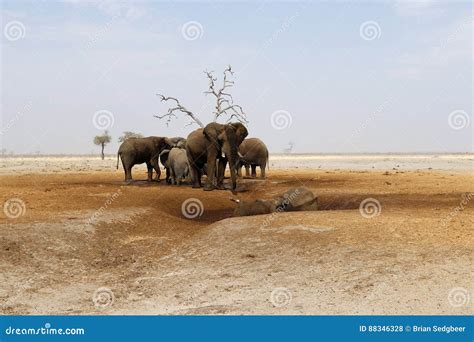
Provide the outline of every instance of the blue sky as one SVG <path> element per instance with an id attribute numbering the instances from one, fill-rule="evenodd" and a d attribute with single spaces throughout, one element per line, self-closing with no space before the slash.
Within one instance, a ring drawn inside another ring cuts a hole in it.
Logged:
<path id="1" fill-rule="evenodd" d="M 141 132 L 146 135 L 185 136 L 197 126 L 186 126 L 188 120 L 183 117 L 169 124 L 152 116 L 165 113 L 168 107 L 154 94 L 159 93 L 177 97 L 204 122 L 212 120 L 213 99 L 203 93 L 208 86 L 203 70 L 214 70 L 218 77 L 227 64 L 231 64 L 235 73 L 234 100 L 243 107 L 248 116 L 250 136 L 257 136 L 266 142 L 271 152 L 282 152 L 292 141 L 295 152 L 473 152 L 472 83 L 472 41 L 473 14 L 471 2 L 400 1 L 386 2 L 281 2 L 263 1 L 241 2 L 166 2 L 82 1 L 71 0 L 62 2 L 2 1 L 1 76 L 2 148 L 19 153 L 87 153 L 98 150 L 92 143 L 93 137 L 101 132 L 93 122 L 95 112 L 106 111 L 114 120 L 109 129 L 114 141 L 107 149 L 112 154 L 118 148 L 117 137 L 125 130 Z M 190 22 L 198 31 L 193 40 L 183 32 L 183 26 Z"/>

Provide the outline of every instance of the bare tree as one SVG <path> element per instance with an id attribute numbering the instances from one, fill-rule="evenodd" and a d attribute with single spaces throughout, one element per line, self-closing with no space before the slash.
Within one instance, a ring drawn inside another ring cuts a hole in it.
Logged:
<path id="1" fill-rule="evenodd" d="M 143 136 L 141 133 L 137 133 L 129 131 L 127 131 L 123 132 L 123 135 L 118 138 L 118 142 L 123 142 L 128 139 L 131 138 L 143 138 Z"/>
<path id="2" fill-rule="evenodd" d="M 232 95 L 225 89 L 233 87 L 234 81 L 229 79 L 234 75 L 233 71 L 230 65 L 224 70 L 223 75 L 222 84 L 220 88 L 216 88 L 216 83 L 218 80 L 214 75 L 212 71 L 211 72 L 205 71 L 209 84 L 209 90 L 204 93 L 206 94 L 210 94 L 214 96 L 216 100 L 214 115 L 214 121 L 217 121 L 221 115 L 226 114 L 230 114 L 229 121 L 234 118 L 243 123 L 248 123 L 245 113 L 240 105 L 234 104 Z"/>
<path id="3" fill-rule="evenodd" d="M 104 159 L 104 151 L 105 145 L 109 143 L 111 141 L 111 137 L 106 130 L 103 135 L 95 136 L 93 141 L 95 145 L 97 145 L 101 146 L 101 157 L 103 161 Z"/>
<path id="4" fill-rule="evenodd" d="M 214 75 L 213 72 L 205 71 L 209 84 L 209 89 L 203 93 L 213 95 L 216 100 L 214 115 L 214 123 L 222 116 L 226 114 L 230 116 L 227 121 L 229 121 L 234 118 L 239 121 L 245 124 L 248 123 L 245 113 L 240 105 L 234 103 L 233 98 L 228 89 L 234 86 L 234 81 L 230 79 L 234 74 L 230 65 L 224 70 L 223 74 L 222 85 L 218 88 L 216 84 L 218 80 Z M 169 108 L 167 113 L 160 115 L 153 115 L 160 119 L 166 119 L 167 126 L 173 118 L 177 118 L 176 113 L 180 112 L 183 113 L 191 119 L 190 123 L 188 125 L 195 123 L 204 128 L 204 125 L 194 113 L 183 106 L 177 98 L 160 94 L 156 94 L 160 97 L 162 103 L 163 102 L 173 101 L 175 105 Z"/>

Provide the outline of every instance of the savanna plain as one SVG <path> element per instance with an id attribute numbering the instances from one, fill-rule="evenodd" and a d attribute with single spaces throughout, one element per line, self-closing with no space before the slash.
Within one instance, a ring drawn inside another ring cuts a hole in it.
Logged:
<path id="1" fill-rule="evenodd" d="M 144 165 L 133 168 L 134 183 L 124 184 L 122 169 L 115 170 L 116 156 L 109 156 L 103 161 L 93 156 L 33 157 L 3 157 L 0 166 L 0 199 L 4 205 L 13 199 L 21 200 L 16 208 L 5 206 L 0 214 L 0 313 L 5 314 L 272 314 L 445 314 L 450 315 L 473 314 L 474 254 L 474 191 L 473 154 L 456 155 L 290 155 L 270 156 L 270 168 L 265 179 L 245 177 L 239 181 L 237 195 L 223 189 L 207 192 L 187 185 L 175 186 L 160 182 L 146 182 L 146 170 Z M 319 210 L 308 212 L 291 212 L 244 217 L 232 217 L 236 205 L 230 198 L 248 199 L 270 198 L 291 188 L 305 186 L 318 196 Z M 196 198 L 202 205 L 192 217 L 183 214 L 183 202 Z M 106 297 L 97 299 L 98 291 L 104 291 Z"/>

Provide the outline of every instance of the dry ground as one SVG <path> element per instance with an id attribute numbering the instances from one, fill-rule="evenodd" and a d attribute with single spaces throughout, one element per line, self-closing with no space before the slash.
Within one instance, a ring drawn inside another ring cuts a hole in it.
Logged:
<path id="1" fill-rule="evenodd" d="M 123 184 L 121 171 L 110 171 L 73 173 L 4 175 L 0 177 L 0 203 L 12 198 L 21 198 L 26 204 L 26 212 L 19 218 L 7 218 L 2 214 L 0 221 L 0 312 L 4 314 L 449 314 L 473 314 L 473 295 L 474 209 L 473 199 L 464 206 L 464 210 L 454 211 L 461 203 L 463 194 L 474 192 L 474 175 L 468 172 L 389 171 L 270 170 L 268 180 L 243 180 L 238 198 L 265 198 L 297 185 L 306 185 L 320 197 L 321 211 L 237 218 L 230 218 L 234 207 L 229 191 L 206 192 L 186 186 L 177 187 L 159 183 L 136 182 L 131 185 Z M 198 198 L 204 205 L 203 215 L 195 219 L 185 219 L 180 207 L 187 198 Z M 359 211 L 359 202 L 370 197 L 381 202 L 381 212 L 376 218 L 364 218 Z M 103 286 L 114 293 L 114 302 L 104 308 L 93 304 L 94 291 Z M 135 176 L 144 178 L 143 173 L 135 172 Z"/>

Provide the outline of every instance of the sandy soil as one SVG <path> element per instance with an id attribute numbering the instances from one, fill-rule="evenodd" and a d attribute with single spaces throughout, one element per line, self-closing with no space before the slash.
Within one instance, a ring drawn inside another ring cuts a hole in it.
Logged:
<path id="1" fill-rule="evenodd" d="M 305 185 L 319 196 L 321 211 L 231 218 L 235 204 L 228 199 L 233 195 L 227 191 L 206 192 L 186 186 L 179 187 L 153 182 L 137 181 L 130 185 L 122 183 L 123 172 L 105 168 L 79 172 L 58 168 L 57 172 L 33 172 L 35 163 L 31 159 L 22 172 L 4 166 L 0 180 L 0 199 L 4 204 L 13 198 L 20 198 L 25 205 L 16 219 L 4 215 L 16 216 L 18 212 L 2 211 L 0 221 L 0 312 L 4 314 L 449 314 L 473 314 L 474 266 L 474 198 L 468 194 L 474 191 L 474 174 L 467 171 L 410 171 L 399 169 L 390 171 L 302 169 L 271 169 L 267 180 L 244 179 L 240 184 L 239 199 L 268 198 L 293 186 Z M 199 199 L 203 205 L 202 215 L 192 219 L 184 217 L 181 206 L 189 198 Z M 379 201 L 378 215 L 360 209 L 360 203 L 369 197 Z M 144 167 L 134 170 L 135 179 L 145 179 Z"/>

